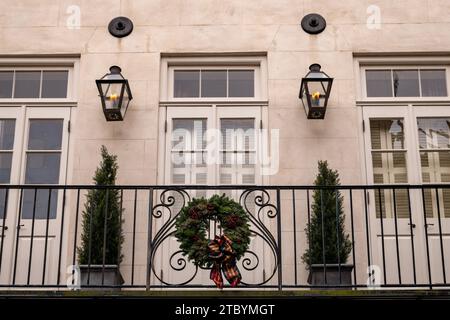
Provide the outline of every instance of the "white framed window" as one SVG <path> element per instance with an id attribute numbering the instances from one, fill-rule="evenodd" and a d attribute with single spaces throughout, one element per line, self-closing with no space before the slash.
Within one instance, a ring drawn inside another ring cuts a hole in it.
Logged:
<path id="1" fill-rule="evenodd" d="M 371 247 L 375 264 L 382 265 L 387 270 L 393 270 L 401 264 L 402 268 L 406 268 L 414 253 L 416 258 L 417 282 L 425 281 L 426 270 L 430 267 L 423 258 L 428 254 L 434 283 L 442 283 L 441 265 L 433 262 L 441 259 L 441 243 L 445 249 L 449 244 L 447 237 L 440 241 L 440 231 L 445 235 L 450 231 L 450 191 L 439 185 L 450 183 L 450 104 L 449 73 L 450 59 L 444 56 L 374 57 L 362 55 L 355 58 L 355 73 L 357 98 L 356 105 L 360 107 L 364 140 L 361 151 L 364 155 L 367 181 L 368 185 L 388 185 L 388 189 L 376 189 L 367 191 L 371 233 Z M 424 189 L 403 189 L 400 185 L 423 185 Z M 407 280 L 402 276 L 402 281 L 413 281 L 411 272 L 407 272 Z M 399 280 L 388 274 L 386 282 Z"/>
<path id="2" fill-rule="evenodd" d="M 357 95 L 357 103 L 370 102 L 382 103 L 393 102 L 427 102 L 450 101 L 450 59 L 446 57 L 355 57 L 355 72 Z"/>
<path id="3" fill-rule="evenodd" d="M 69 156 L 69 127 L 72 109 L 77 106 L 77 93 L 78 57 L 34 58 L 9 57 L 0 59 L 0 184 L 49 185 L 66 185 L 67 167 Z M 59 245 L 65 246 L 59 237 L 63 219 L 63 202 L 64 194 L 62 190 L 47 188 L 18 190 L 14 189 L 8 190 L 0 188 L 0 222 L 11 230 L 4 238 L 4 255 L 9 262 L 3 265 L 0 281 L 9 281 L 14 269 L 14 249 L 16 244 L 25 249 L 31 245 L 38 250 L 47 250 L 45 255 L 36 255 L 29 262 L 32 270 L 38 270 L 32 266 L 46 264 L 48 270 L 45 277 L 46 281 L 56 281 L 56 271 L 58 264 L 56 252 Z M 16 283 L 40 283 L 42 276 L 32 272 L 28 276 L 25 268 L 18 268 L 16 276 Z M 17 257 L 17 261 L 28 261 L 21 252 Z M 66 220 L 63 228 L 68 228 L 68 220 Z"/>
<path id="4" fill-rule="evenodd" d="M 365 97 L 370 98 L 417 98 L 448 97 L 448 82 L 447 80 L 448 68 L 444 67 L 437 67 L 429 66 L 419 67 L 401 66 L 392 68 L 378 67 L 364 67 L 363 70 Z"/>
<path id="5" fill-rule="evenodd" d="M 27 185 L 63 185 L 67 183 L 66 176 L 68 157 L 70 107 L 54 106 L 18 106 L 0 107 L 0 140 L 2 144 L 2 156 L 0 163 L 2 178 L 2 184 Z M 66 248 L 64 243 L 60 241 L 62 222 L 64 218 L 64 193 L 62 189 L 41 188 L 37 189 L 11 189 L 7 190 L 0 187 L 0 222 L 11 230 L 4 238 L 4 257 L 8 257 L 3 265 L 2 276 L 3 281 L 10 281 L 14 268 L 14 251 L 16 245 L 22 248 L 16 261 L 28 261 L 25 252 L 31 245 L 42 253 L 46 250 L 46 255 L 35 255 L 31 261 L 31 270 L 39 270 L 38 266 L 42 266 L 45 256 L 48 269 L 44 278 L 49 282 L 56 281 L 58 262 L 57 250 L 61 242 L 62 249 Z M 35 284 L 42 282 L 42 274 L 33 271 L 27 276 L 27 268 L 17 268 L 16 283 L 23 284 L 29 282 Z M 48 239 L 46 247 L 43 239 Z M 63 227 L 68 228 L 67 221 Z"/>
<path id="6" fill-rule="evenodd" d="M 204 67 L 200 68 L 192 67 L 169 67 L 169 93 L 171 93 L 171 98 L 176 99 L 253 99 L 261 94 L 257 92 L 259 88 L 256 84 L 259 77 L 259 67 Z"/>
<path id="7" fill-rule="evenodd" d="M 233 56 L 190 57 L 163 57 L 161 65 L 161 88 L 160 95 L 161 103 L 174 102 L 223 102 L 227 103 L 238 102 L 244 102 L 267 101 L 267 61 L 266 56 Z"/>
<path id="8" fill-rule="evenodd" d="M 16 104 L 20 103 L 29 104 L 36 104 L 75 103 L 77 99 L 77 83 L 76 80 L 78 72 L 78 58 L 46 58 L 38 59 L 26 58 L 22 59 L 10 58 L 0 59 L 0 104 Z"/>
<path id="9" fill-rule="evenodd" d="M 191 185 L 199 184 L 208 185 L 225 185 L 229 184 L 240 185 L 253 185 L 262 183 L 257 164 L 257 153 L 256 130 L 260 129 L 262 113 L 261 107 L 245 107 L 213 106 L 192 108 L 174 107 L 168 107 L 166 116 L 165 161 L 165 183 L 169 184 L 180 185 L 186 184 Z M 220 139 L 212 144 L 213 139 Z M 217 137 L 213 135 L 221 133 Z"/>

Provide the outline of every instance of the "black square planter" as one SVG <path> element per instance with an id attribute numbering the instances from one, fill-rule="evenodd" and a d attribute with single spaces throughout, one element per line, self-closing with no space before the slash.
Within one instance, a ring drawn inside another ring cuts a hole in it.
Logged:
<path id="1" fill-rule="evenodd" d="M 327 264 L 324 269 L 324 264 L 314 264 L 310 266 L 310 270 L 308 278 L 308 283 L 314 286 L 318 286 L 329 287 L 339 289 L 348 289 L 352 284 L 352 273 L 354 266 L 350 264 L 341 264 L 340 266 L 337 264 Z"/>
<path id="2" fill-rule="evenodd" d="M 120 286 L 125 282 L 121 274 L 117 265 L 105 265 L 103 268 L 103 265 L 80 265 L 81 280 L 81 288 L 87 290 L 110 290 L 117 291 L 121 290 Z M 89 279 L 89 285 L 88 282 L 88 277 Z"/>

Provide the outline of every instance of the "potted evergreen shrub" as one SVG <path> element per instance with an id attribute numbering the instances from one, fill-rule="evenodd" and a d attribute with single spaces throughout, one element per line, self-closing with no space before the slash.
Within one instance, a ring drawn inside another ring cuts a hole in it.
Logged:
<path id="1" fill-rule="evenodd" d="M 119 266 L 122 259 L 121 248 L 123 240 L 119 189 L 92 189 L 89 190 L 82 214 L 82 226 L 81 245 L 78 249 L 78 261 L 80 266 L 81 276 L 81 286 L 89 286 L 93 287 L 108 286 L 116 286 L 120 285 L 124 282 L 119 270 Z M 110 186 L 115 185 L 116 176 L 118 168 L 117 160 L 117 156 L 109 154 L 106 147 L 102 145 L 101 150 L 102 160 L 94 175 L 93 179 L 96 186 Z"/>
<path id="2" fill-rule="evenodd" d="M 316 189 L 313 193 L 313 199 L 311 208 L 312 212 L 310 221 L 305 230 L 309 246 L 301 258 L 309 271 L 308 283 L 314 285 L 339 286 L 352 285 L 351 274 L 354 265 L 347 264 L 348 257 L 352 249 L 352 245 L 348 235 L 345 231 L 345 217 L 343 207 L 343 196 L 339 190 L 332 188 L 326 189 Z M 340 186 L 340 181 L 338 172 L 329 168 L 327 161 L 318 161 L 318 174 L 315 181 L 315 186 Z"/>

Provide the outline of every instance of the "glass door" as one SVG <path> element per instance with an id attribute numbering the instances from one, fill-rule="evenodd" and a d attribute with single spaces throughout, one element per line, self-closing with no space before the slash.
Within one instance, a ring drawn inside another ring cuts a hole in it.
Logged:
<path id="1" fill-rule="evenodd" d="M 420 180 L 424 185 L 430 184 L 437 185 L 436 187 L 425 189 L 423 193 L 424 198 L 423 205 L 425 207 L 424 224 L 427 242 L 429 265 L 430 271 L 428 275 L 431 279 L 431 283 L 439 284 L 450 283 L 450 188 L 439 188 L 439 185 L 449 185 L 450 181 L 450 113 L 447 107 L 415 107 L 414 112 L 414 123 L 416 127 L 416 138 L 418 142 L 416 148 L 421 170 L 419 170 Z"/>
<path id="2" fill-rule="evenodd" d="M 8 191 L 0 188 L 0 220 L 2 235 L 0 246 L 1 254 L 1 262 L 0 279 L 2 283 L 20 285 L 35 285 L 56 284 L 58 272 L 57 267 L 65 252 L 64 243 L 60 242 L 59 236 L 61 232 L 61 215 L 63 190 L 54 189 L 12 189 Z M 1 146 L 0 159 L 1 168 L 0 172 L 1 184 L 7 184 L 60 185 L 66 182 L 66 165 L 67 161 L 69 108 L 18 107 L 16 108 L 1 108 L 0 113 L 0 142 Z"/>
<path id="3" fill-rule="evenodd" d="M 5 285 L 10 284 L 13 264 L 14 250 L 14 246 L 16 235 L 17 208 L 16 206 L 19 192 L 18 190 L 2 188 L 2 185 L 15 184 L 19 184 L 19 178 L 21 150 L 23 131 L 24 109 L 20 107 L 2 108 L 0 110 L 0 205 L 0 284 Z"/>
<path id="4" fill-rule="evenodd" d="M 167 184 L 174 185 L 255 185 L 260 183 L 257 162 L 257 133 L 261 120 L 261 107 L 235 107 L 211 105 L 207 107 L 168 107 L 166 115 L 166 132 L 165 179 Z M 215 194 L 226 194 L 239 203 L 244 190 L 221 190 L 209 189 L 207 190 L 186 190 L 190 197 L 209 197 Z M 161 247 L 167 254 L 160 259 L 161 270 L 174 270 L 171 266 L 171 258 L 178 257 L 179 245 L 176 241 L 164 243 Z M 158 223 L 157 229 L 170 217 L 174 218 L 179 213 L 186 201 L 185 195 L 177 191 L 173 191 L 165 197 L 171 196 L 174 200 L 170 213 Z M 194 272 L 189 264 L 183 272 L 170 272 L 166 279 L 169 283 L 181 283 L 187 280 L 186 276 Z M 208 236 L 211 240 L 216 234 L 220 234 L 221 230 L 218 224 L 212 222 L 208 231 Z M 255 209 L 255 192 L 246 198 L 247 208 L 252 215 Z M 203 283 L 210 283 L 209 274 L 201 272 L 197 279 Z M 256 246 L 252 251 L 261 251 L 262 246 Z M 262 256 L 262 252 L 257 255 Z"/>
<path id="5" fill-rule="evenodd" d="M 381 189 L 368 190 L 368 198 L 370 213 L 371 239 L 371 246 L 373 262 L 381 272 L 380 277 L 382 284 L 412 284 L 425 280 L 423 272 L 426 262 L 423 258 L 424 241 L 423 230 L 420 226 L 423 220 L 420 213 L 420 206 L 417 201 L 420 191 L 397 187 L 397 185 L 413 184 L 417 181 L 416 174 L 418 168 L 414 156 L 414 130 L 407 107 L 394 107 L 368 107 L 363 109 L 365 128 L 365 135 L 367 179 L 369 185 L 379 185 Z"/>

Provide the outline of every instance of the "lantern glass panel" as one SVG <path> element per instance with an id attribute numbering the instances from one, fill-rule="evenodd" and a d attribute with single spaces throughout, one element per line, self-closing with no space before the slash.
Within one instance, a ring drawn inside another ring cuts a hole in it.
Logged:
<path id="1" fill-rule="evenodd" d="M 308 90 L 311 101 L 311 107 L 324 107 L 327 91 L 326 91 L 328 84 L 327 82 L 317 81 L 309 81 L 308 83 L 307 81 Z"/>
<path id="2" fill-rule="evenodd" d="M 105 108 L 108 109 L 119 109 L 120 107 L 119 102 L 120 104 L 120 96 L 123 84 L 121 83 L 103 83 L 102 86 L 103 96 L 104 94 Z"/>
<path id="3" fill-rule="evenodd" d="M 120 109 L 123 118 L 124 114 L 125 116 L 126 110 L 130 101 L 128 91 L 126 87 L 125 86 L 122 100 L 121 111 Z"/>
<path id="4" fill-rule="evenodd" d="M 309 108 L 308 101 L 308 95 L 306 91 L 306 87 L 307 85 L 306 82 L 302 88 L 302 90 L 301 99 L 303 104 L 305 108 Z"/>

